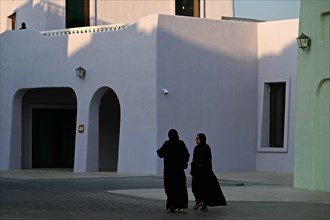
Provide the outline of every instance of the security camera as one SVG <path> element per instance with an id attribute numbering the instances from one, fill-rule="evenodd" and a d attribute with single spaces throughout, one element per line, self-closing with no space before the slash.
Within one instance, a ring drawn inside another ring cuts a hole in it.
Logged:
<path id="1" fill-rule="evenodd" d="M 166 89 L 162 89 L 163 92 L 166 96 L 168 94 L 168 90 Z"/>

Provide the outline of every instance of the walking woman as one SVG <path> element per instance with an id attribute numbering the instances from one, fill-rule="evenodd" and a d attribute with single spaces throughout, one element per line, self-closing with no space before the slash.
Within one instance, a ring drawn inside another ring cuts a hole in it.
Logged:
<path id="1" fill-rule="evenodd" d="M 226 200 L 223 194 L 221 189 L 217 178 L 214 173 L 212 169 L 212 157 L 210 145 L 206 144 L 206 135 L 202 133 L 199 133 L 196 138 L 196 145 L 194 149 L 193 155 L 193 159 L 191 165 L 192 185 L 192 191 L 194 195 L 196 203 L 194 207 L 195 210 L 199 209 L 202 211 L 207 212 L 208 210 L 207 206 L 227 206 Z"/>
<path id="2" fill-rule="evenodd" d="M 167 199 L 166 210 L 170 210 L 169 211 L 174 213 L 177 208 L 180 213 L 180 209 L 188 209 L 188 196 L 186 182 L 186 176 L 184 170 L 187 168 L 190 155 L 186 147 L 185 143 L 181 140 L 180 141 L 178 133 L 175 129 L 171 129 L 168 133 L 169 140 L 165 141 L 161 148 L 157 150 L 157 153 L 160 158 L 164 158 L 164 182 L 165 194 L 167 195 Z"/>

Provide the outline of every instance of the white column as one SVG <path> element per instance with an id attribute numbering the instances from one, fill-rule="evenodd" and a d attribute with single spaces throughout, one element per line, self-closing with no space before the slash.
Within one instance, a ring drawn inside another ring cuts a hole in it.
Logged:
<path id="1" fill-rule="evenodd" d="M 1 170 L 16 169 L 21 169 L 22 138 L 22 99 L 25 91 L 21 90 L 23 91 L 13 92 L 13 95 L 6 95 L 6 97 L 1 96 L 1 111 L 0 115 L 1 119 L 0 132 L 1 136 L 0 141 L 0 160 L 1 158 L 0 167 Z M 5 94 L 11 94 L 9 92 Z"/>
<path id="2" fill-rule="evenodd" d="M 76 134 L 75 153 L 74 168 L 74 172 L 92 172 L 98 170 L 98 111 L 94 110 L 90 107 L 91 103 L 89 97 L 84 96 L 84 94 L 81 90 L 77 95 L 77 111 Z M 83 127 L 83 130 L 78 131 L 79 127 Z"/>

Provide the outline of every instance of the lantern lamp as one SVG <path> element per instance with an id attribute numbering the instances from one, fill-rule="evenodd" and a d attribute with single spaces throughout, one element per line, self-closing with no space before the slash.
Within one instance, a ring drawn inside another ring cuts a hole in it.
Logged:
<path id="1" fill-rule="evenodd" d="M 84 78 L 86 74 L 86 70 L 80 66 L 79 67 L 75 69 L 76 75 L 78 77 L 81 79 L 85 79 Z"/>
<path id="2" fill-rule="evenodd" d="M 311 45 L 311 38 L 303 33 L 301 33 L 299 37 L 296 38 L 297 40 L 298 47 L 304 51 L 305 50 L 306 50 L 310 49 Z"/>

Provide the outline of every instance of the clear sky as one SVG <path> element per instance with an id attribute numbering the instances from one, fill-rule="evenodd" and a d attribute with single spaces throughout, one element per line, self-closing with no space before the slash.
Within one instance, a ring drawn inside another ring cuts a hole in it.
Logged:
<path id="1" fill-rule="evenodd" d="M 274 20 L 279 20 L 295 18 L 299 18 L 300 8 L 300 0 L 234 0 L 235 17 L 256 19 L 269 21 Z"/>

